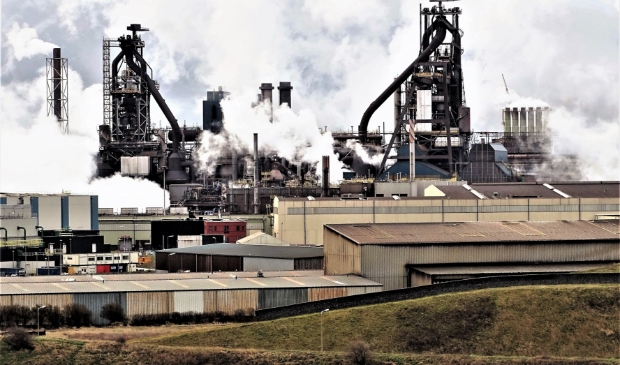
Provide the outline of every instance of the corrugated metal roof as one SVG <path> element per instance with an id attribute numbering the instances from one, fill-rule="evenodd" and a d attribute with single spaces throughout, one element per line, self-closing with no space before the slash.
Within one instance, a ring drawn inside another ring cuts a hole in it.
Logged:
<path id="1" fill-rule="evenodd" d="M 546 182 L 535 182 L 533 183 L 477 183 L 471 184 L 472 188 L 481 193 L 490 199 L 523 198 L 563 198 L 561 195 L 542 185 Z M 553 187 L 569 195 L 574 198 L 616 198 L 620 197 L 620 183 L 611 181 L 609 182 L 549 182 Z M 468 192 L 463 188 L 455 186 L 435 186 L 441 191 L 450 199 L 477 199 L 474 195 Z"/>
<path id="2" fill-rule="evenodd" d="M 500 184 L 494 185 L 480 185 L 474 184 L 472 187 L 490 199 L 523 198 L 563 198 L 562 196 L 542 185 L 536 184 L 505 185 Z"/>
<path id="3" fill-rule="evenodd" d="M 323 249 L 314 247 L 277 246 L 256 245 L 236 244 L 225 243 L 221 244 L 213 244 L 198 246 L 157 251 L 158 252 L 195 254 L 208 255 L 252 257 L 278 258 L 285 259 L 323 257 Z"/>
<path id="4" fill-rule="evenodd" d="M 69 281 L 86 282 L 94 282 L 101 281 L 95 278 L 101 277 L 106 281 L 143 281 L 166 280 L 181 280 L 219 278 L 227 279 L 234 275 L 238 277 L 256 277 L 256 272 L 216 272 L 212 273 L 198 272 L 192 272 L 188 273 L 152 273 L 130 274 L 110 274 L 84 275 L 58 276 L 60 275 L 44 276 L 14 277 L 0 277 L 0 284 L 7 283 L 49 283 L 56 282 L 61 283 Z M 323 270 L 298 270 L 292 271 L 263 272 L 265 277 L 315 277 L 324 275 Z"/>
<path id="5" fill-rule="evenodd" d="M 298 288 L 321 287 L 334 287 L 381 286 L 381 284 L 356 276 L 319 276 L 297 277 L 266 277 L 262 278 L 254 277 L 232 277 L 224 278 L 208 275 L 204 279 L 133 281 L 122 281 L 104 280 L 85 282 L 81 281 L 53 283 L 0 283 L 0 295 L 23 294 L 93 293 L 112 292 L 175 291 L 206 290 L 262 289 L 269 288 Z"/>
<path id="6" fill-rule="evenodd" d="M 492 243 L 523 242 L 592 241 L 608 240 L 620 242 L 619 221 L 599 221 L 595 222 L 583 221 L 542 221 L 540 222 L 475 222 L 453 223 L 416 223 L 374 224 L 349 224 L 325 225 L 326 228 L 339 234 L 358 244 L 403 244 L 407 245 L 426 244 Z"/>
<path id="7" fill-rule="evenodd" d="M 411 267 L 418 271 L 431 275 L 472 275 L 487 274 L 491 275 L 496 274 L 549 273 L 568 272 L 572 272 L 595 269 L 610 264 L 606 263 L 597 263 L 577 264 L 571 263 L 569 264 L 553 264 L 531 265 L 487 265 L 465 266 L 422 265 L 415 265 Z"/>
<path id="8" fill-rule="evenodd" d="M 445 194 L 445 198 L 452 199 L 480 199 L 462 186 L 445 186 L 435 185 L 435 187 Z"/>

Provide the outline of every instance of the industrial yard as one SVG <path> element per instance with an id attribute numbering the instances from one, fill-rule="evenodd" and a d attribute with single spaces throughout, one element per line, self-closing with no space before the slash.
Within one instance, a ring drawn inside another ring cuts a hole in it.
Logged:
<path id="1" fill-rule="evenodd" d="M 373 364 L 605 364 L 619 361 L 620 281 L 620 133 L 618 118 L 618 5 L 605 0 L 591 4 L 545 3 L 429 0 L 418 3 L 362 1 L 358 7 L 313 2 L 197 3 L 189 2 L 152 4 L 153 13 L 134 0 L 116 4 L 89 2 L 33 5 L 11 0 L 2 3 L 2 124 L 0 162 L 0 363 Z M 597 39 L 586 42 L 586 30 L 596 29 Z"/>

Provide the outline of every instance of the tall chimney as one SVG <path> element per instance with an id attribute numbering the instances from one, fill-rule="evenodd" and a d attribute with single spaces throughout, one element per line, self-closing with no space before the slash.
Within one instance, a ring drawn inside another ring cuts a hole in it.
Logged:
<path id="1" fill-rule="evenodd" d="M 236 183 L 238 179 L 238 166 L 237 155 L 237 151 L 233 149 L 232 152 L 231 160 L 232 166 L 232 172 L 231 177 L 233 181 L 233 183 Z"/>
<path id="2" fill-rule="evenodd" d="M 291 108 L 291 91 L 293 88 L 290 82 L 280 82 L 280 84 L 278 88 L 279 92 L 279 104 L 281 105 L 285 103 Z"/>
<path id="3" fill-rule="evenodd" d="M 329 156 L 322 156 L 322 183 L 323 197 L 328 197 L 329 193 L 329 180 L 330 182 L 329 175 L 330 171 L 329 160 Z"/>
<path id="4" fill-rule="evenodd" d="M 274 121 L 273 120 L 273 102 L 272 91 L 274 88 L 271 83 L 262 83 L 260 87 L 259 88 L 261 91 L 261 97 L 263 102 L 267 102 L 267 100 L 269 100 L 270 106 L 270 122 Z"/>
<path id="5" fill-rule="evenodd" d="M 258 146 L 258 134 L 254 132 L 254 214 L 259 214 L 259 196 L 258 192 L 259 180 L 259 169 L 260 163 L 259 165 Z"/>
<path id="6" fill-rule="evenodd" d="M 62 116 L 61 101 L 62 97 L 61 90 L 62 70 L 61 65 L 61 48 L 53 48 L 53 59 L 52 63 L 53 67 L 52 71 L 53 85 L 53 113 L 56 117 L 59 122 L 62 121 Z"/>

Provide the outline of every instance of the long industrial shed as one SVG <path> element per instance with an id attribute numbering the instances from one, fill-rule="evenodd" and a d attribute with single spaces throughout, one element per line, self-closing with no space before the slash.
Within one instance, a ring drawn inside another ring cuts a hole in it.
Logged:
<path id="1" fill-rule="evenodd" d="M 618 220 L 605 221 L 498 222 L 425 223 L 371 224 L 328 224 L 324 229 L 325 273 L 331 275 L 354 274 L 383 284 L 385 290 L 399 289 L 414 286 L 431 284 L 434 276 L 442 276 L 446 279 L 456 272 L 461 277 L 478 277 L 480 273 L 490 276 L 520 273 L 536 273 L 569 272 L 585 268 L 592 268 L 594 264 L 602 265 L 620 262 L 620 228 Z"/>
<path id="2" fill-rule="evenodd" d="M 180 312 L 213 312 L 218 311 L 231 313 L 238 309 L 262 309 L 358 294 L 382 291 L 382 285 L 356 276 L 302 276 L 258 277 L 238 276 L 234 273 L 222 273 L 218 275 L 204 275 L 199 277 L 195 274 L 186 279 L 182 276 L 166 275 L 167 279 L 157 280 L 139 279 L 137 275 L 128 276 L 128 280 L 119 280 L 119 276 L 109 275 L 97 277 L 84 277 L 85 281 L 32 281 L 14 278 L 0 280 L 0 306 L 13 305 L 23 305 L 31 307 L 38 305 L 57 306 L 61 307 L 71 303 L 81 303 L 92 311 L 94 324 L 107 324 L 100 316 L 101 308 L 107 303 L 119 303 L 128 316 Z"/>

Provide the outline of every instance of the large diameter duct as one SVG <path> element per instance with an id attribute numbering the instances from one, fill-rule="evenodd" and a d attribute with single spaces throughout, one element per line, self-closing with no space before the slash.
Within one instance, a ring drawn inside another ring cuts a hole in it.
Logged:
<path id="1" fill-rule="evenodd" d="M 418 63 L 428 61 L 430 56 L 444 40 L 446 36 L 446 22 L 442 16 L 433 22 L 431 26 L 427 28 L 423 36 L 423 46 L 428 44 L 423 51 L 394 81 L 376 100 L 371 103 L 363 115 L 358 130 L 362 141 L 366 140 L 367 130 L 370 119 L 374 113 L 400 86 L 404 82 L 409 78 L 417 66 Z M 427 43 L 433 31 L 436 31 L 435 35 L 429 45 L 428 43 Z"/>
<path id="2" fill-rule="evenodd" d="M 329 191 L 329 180 L 330 182 L 329 175 L 330 171 L 329 160 L 329 156 L 322 156 L 322 183 L 323 197 L 328 197 Z"/>
<path id="3" fill-rule="evenodd" d="M 62 112 L 61 101 L 62 97 L 61 92 L 62 69 L 61 64 L 61 48 L 53 48 L 53 59 L 52 63 L 53 69 L 53 108 L 53 112 L 59 122 L 62 120 Z"/>
<path id="4" fill-rule="evenodd" d="M 258 144 L 258 134 L 254 132 L 254 214 L 259 214 L 259 199 L 258 195 L 259 177 L 259 167 Z"/>

